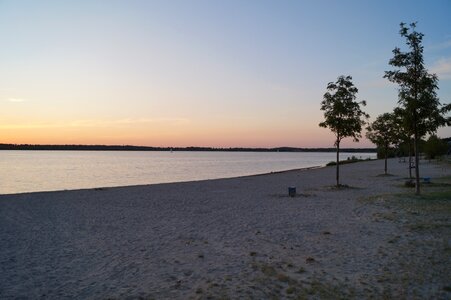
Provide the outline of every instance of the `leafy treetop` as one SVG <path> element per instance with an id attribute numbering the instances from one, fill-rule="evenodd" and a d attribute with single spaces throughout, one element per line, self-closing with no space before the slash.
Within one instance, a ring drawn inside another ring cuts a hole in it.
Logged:
<path id="1" fill-rule="evenodd" d="M 344 138 L 348 137 L 352 137 L 354 141 L 358 141 L 361 136 L 361 128 L 367 123 L 361 118 L 368 118 L 369 116 L 360 109 L 360 105 L 365 106 L 367 102 L 363 101 L 357 102 L 356 97 L 358 90 L 353 84 L 351 76 L 339 76 L 336 82 L 330 82 L 327 86 L 327 91 L 324 95 L 321 104 L 321 108 L 324 112 L 325 121 L 321 122 L 318 126 L 328 128 L 336 135 L 335 145 L 339 145 L 340 141 Z"/>
<path id="2" fill-rule="evenodd" d="M 411 51 L 403 52 L 397 46 L 393 51 L 393 56 L 388 63 L 397 69 L 386 71 L 384 77 L 390 81 L 399 85 L 398 102 L 401 108 L 397 111 L 404 117 L 404 125 L 409 135 L 417 134 L 419 139 L 428 134 L 434 134 L 440 126 L 451 125 L 451 117 L 445 116 L 451 109 L 451 104 L 443 105 L 440 103 L 436 92 L 438 89 L 438 78 L 436 74 L 430 74 L 424 65 L 422 40 L 424 35 L 416 31 L 416 23 L 411 23 L 408 29 L 405 23 L 401 23 L 400 35 L 406 39 L 406 43 Z"/>
<path id="3" fill-rule="evenodd" d="M 385 113 L 378 116 L 372 124 L 367 127 L 367 131 L 366 136 L 369 140 L 378 146 L 382 147 L 387 148 L 399 142 L 400 138 L 400 129 L 398 123 L 397 116 L 393 113 Z"/>

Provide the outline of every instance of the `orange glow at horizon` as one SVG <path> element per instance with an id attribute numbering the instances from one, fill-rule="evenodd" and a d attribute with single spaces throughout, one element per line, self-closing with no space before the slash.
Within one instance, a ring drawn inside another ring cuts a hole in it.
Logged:
<path id="1" fill-rule="evenodd" d="M 333 147 L 333 135 L 327 130 L 313 126 L 287 126 L 286 124 L 272 127 L 268 124 L 248 125 L 235 123 L 228 126 L 220 123 L 216 124 L 205 124 L 192 122 L 185 120 L 153 121 L 149 120 L 142 120 L 134 122 L 130 120 L 120 120 L 118 121 L 83 121 L 73 122 L 68 125 L 47 123 L 14 125 L 0 125 L 0 143 L 23 144 L 85 144 L 126 145 L 165 147 L 185 147 L 192 146 L 225 148 L 232 147 L 266 148 L 287 146 L 311 148 L 322 147 Z M 369 141 L 362 140 L 359 144 L 344 140 L 343 147 L 374 147 Z"/>
<path id="2" fill-rule="evenodd" d="M 358 90 L 357 101 L 366 100 L 364 111 L 370 115 L 370 123 L 379 115 L 393 110 L 398 100 L 398 86 L 381 77 L 389 67 L 388 60 L 392 57 L 391 48 L 405 46 L 398 35 L 399 13 L 387 14 L 387 3 L 374 2 L 370 11 L 366 5 L 332 2 L 326 11 L 321 1 L 291 1 L 281 6 L 275 2 L 239 1 L 233 5 L 227 1 L 139 1 L 121 1 L 39 1 L 0 1 L 0 34 L 4 47 L 0 47 L 0 143 L 31 144 L 75 144 L 134 145 L 165 147 L 304 147 L 313 148 L 334 147 L 334 137 L 330 130 L 317 126 L 325 118 L 319 107 L 328 84 L 341 75 L 351 75 Z M 442 103 L 448 101 L 451 90 L 451 48 L 449 44 L 449 4 L 445 1 L 432 5 L 418 2 L 410 6 L 418 15 L 420 32 L 425 34 L 427 68 L 436 73 L 440 80 L 438 94 Z M 363 129 L 361 141 L 356 144 L 349 138 L 343 140 L 341 146 L 349 148 L 376 147 L 364 137 Z M 438 131 L 438 137 L 451 137 L 451 126 Z M 403 4 L 394 2 L 392 12 L 403 12 Z M 348 28 L 348 34 L 343 35 L 342 28 Z M 364 18 L 366 27 L 359 26 Z"/>

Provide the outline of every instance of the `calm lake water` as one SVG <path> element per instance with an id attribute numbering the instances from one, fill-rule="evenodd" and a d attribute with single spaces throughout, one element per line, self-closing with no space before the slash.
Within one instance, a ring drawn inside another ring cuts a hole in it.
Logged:
<path id="1" fill-rule="evenodd" d="M 231 177 L 257 174 L 323 165 L 335 159 L 335 153 L 300 152 L 296 153 L 276 152 L 267 153 L 261 152 L 162 152 L 90 151 L 0 151 L 0 194 L 22 193 L 26 192 L 89 188 L 188 181 Z M 376 153 L 341 153 L 341 160 L 354 155 L 359 158 L 376 158 Z"/>

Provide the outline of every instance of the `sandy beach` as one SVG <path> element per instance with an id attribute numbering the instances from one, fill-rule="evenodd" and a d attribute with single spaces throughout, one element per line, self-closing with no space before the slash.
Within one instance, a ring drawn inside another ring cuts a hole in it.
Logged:
<path id="1" fill-rule="evenodd" d="M 301 170 L 238 178 L 167 184 L 11 195 L 0 196 L 0 299 L 6 299 L 189 299 L 243 298 L 248 299 L 349 298 L 446 299 L 451 297 L 451 215 L 448 203 L 434 201 L 429 207 L 422 198 L 413 196 L 413 189 L 403 187 L 408 173 L 407 164 L 394 159 L 389 161 L 389 176 L 383 176 L 383 160 L 342 165 L 341 182 L 350 188 L 334 189 L 335 167 Z M 430 186 L 425 185 L 424 191 L 449 187 L 451 171 L 450 164 L 422 161 L 421 176 L 432 178 Z M 288 197 L 288 186 L 296 186 L 297 197 Z"/>

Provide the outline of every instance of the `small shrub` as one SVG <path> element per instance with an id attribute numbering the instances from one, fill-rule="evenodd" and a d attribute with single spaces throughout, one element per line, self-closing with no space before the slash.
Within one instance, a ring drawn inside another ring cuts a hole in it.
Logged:
<path id="1" fill-rule="evenodd" d="M 301 266 L 297 272 L 298 273 L 300 273 L 301 274 L 306 272 L 305 268 L 302 267 Z"/>
<path id="2" fill-rule="evenodd" d="M 295 287 L 291 286 L 290 286 L 286 289 L 286 293 L 288 294 L 292 294 L 296 291 Z"/>
<path id="3" fill-rule="evenodd" d="M 275 276 L 277 273 L 274 267 L 267 265 L 263 265 L 261 268 L 262 273 L 268 276 Z"/>

